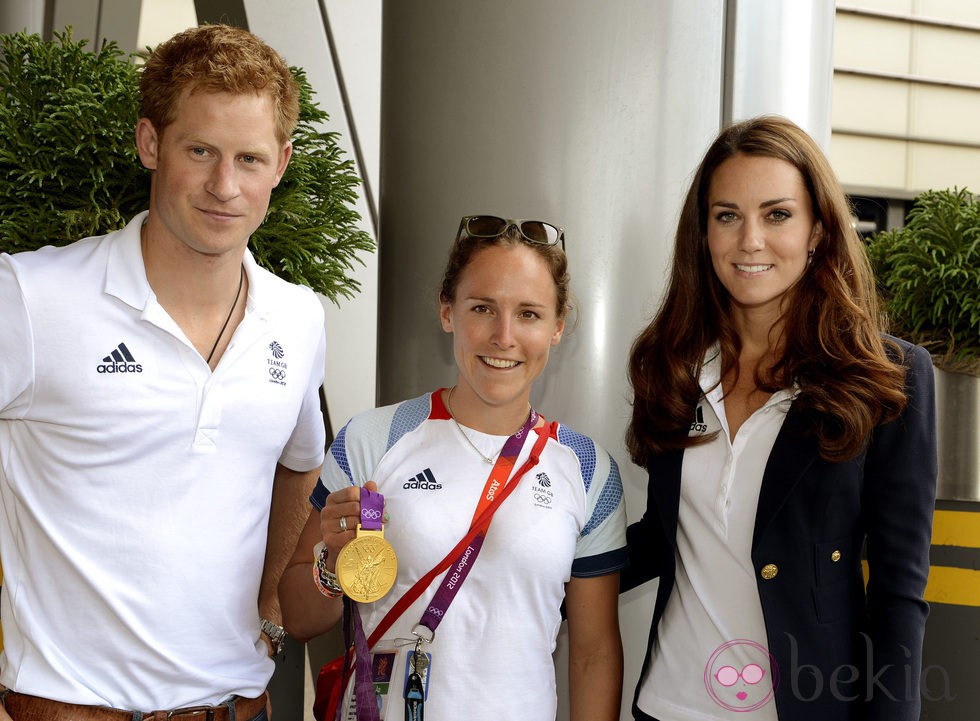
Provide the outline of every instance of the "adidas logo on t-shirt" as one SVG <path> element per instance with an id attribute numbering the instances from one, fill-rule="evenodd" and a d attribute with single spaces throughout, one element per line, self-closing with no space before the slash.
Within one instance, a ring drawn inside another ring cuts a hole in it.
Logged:
<path id="1" fill-rule="evenodd" d="M 426 468 L 425 470 L 418 474 L 408 481 L 403 484 L 403 489 L 438 490 L 442 488 L 442 484 L 437 482 L 435 477 L 430 468 Z"/>
<path id="2" fill-rule="evenodd" d="M 143 369 L 142 365 L 136 362 L 134 357 L 124 343 L 120 343 L 111 353 L 102 359 L 102 363 L 97 366 L 97 372 L 101 374 L 108 373 L 141 373 Z"/>

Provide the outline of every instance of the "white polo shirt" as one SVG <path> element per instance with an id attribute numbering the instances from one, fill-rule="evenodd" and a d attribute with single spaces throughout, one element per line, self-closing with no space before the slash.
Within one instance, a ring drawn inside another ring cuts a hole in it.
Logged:
<path id="1" fill-rule="evenodd" d="M 121 231 L 58 248 L 0 257 L 0 549 L 4 574 L 0 611 L 4 629 L 1 683 L 20 692 L 72 702 L 144 710 L 215 703 L 232 694 L 255 696 L 263 691 L 274 668 L 259 637 L 257 598 L 264 559 L 273 479 L 277 461 L 298 472 L 316 468 L 323 459 L 324 428 L 317 395 L 323 376 L 324 334 L 322 305 L 311 291 L 284 282 L 257 266 L 248 252 L 243 260 L 249 283 L 246 313 L 214 373 L 158 302 L 146 280 L 139 239 L 142 214 Z"/>
<path id="2" fill-rule="evenodd" d="M 686 449 L 683 456 L 678 524 L 675 584 L 660 622 L 650 664 L 642 680 L 637 702 L 640 709 L 652 717 L 679 721 L 706 721 L 750 717 L 754 721 L 777 721 L 771 690 L 767 635 L 751 555 L 752 538 L 762 478 L 771 451 L 796 391 L 779 391 L 745 421 L 731 441 L 720 381 L 720 355 L 715 347 L 709 353 L 699 381 L 703 392 L 689 435 L 703 435 L 719 431 L 712 441 Z M 740 676 L 732 687 L 719 684 L 713 666 L 726 665 L 740 672 L 752 663 L 764 666 L 763 681 L 747 684 Z"/>

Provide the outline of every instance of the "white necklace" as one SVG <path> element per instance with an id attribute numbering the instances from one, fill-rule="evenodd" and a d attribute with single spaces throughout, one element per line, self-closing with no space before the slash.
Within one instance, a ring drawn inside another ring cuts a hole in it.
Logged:
<path id="1" fill-rule="evenodd" d="M 456 419 L 451 407 L 451 398 L 456 386 L 450 388 L 446 403 L 447 410 L 457 429 L 469 445 L 483 460 L 487 464 L 493 464 L 496 457 L 500 455 L 506 442 L 501 447 L 492 457 L 486 456 L 473 442 Z M 531 410 L 529 407 L 528 416 L 530 418 Z M 527 419 L 520 425 L 523 426 Z"/>

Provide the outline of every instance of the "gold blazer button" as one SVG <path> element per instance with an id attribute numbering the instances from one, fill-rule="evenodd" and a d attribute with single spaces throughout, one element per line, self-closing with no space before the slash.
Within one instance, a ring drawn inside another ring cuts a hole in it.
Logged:
<path id="1" fill-rule="evenodd" d="M 778 573 L 778 567 L 774 564 L 770 563 L 765 565 L 761 570 L 761 574 L 762 578 L 766 580 L 770 580 L 774 578 Z"/>
<path id="2" fill-rule="evenodd" d="M 837 562 L 841 559 L 842 555 L 839 550 L 834 550 L 831 554 L 830 558 L 832 562 Z"/>

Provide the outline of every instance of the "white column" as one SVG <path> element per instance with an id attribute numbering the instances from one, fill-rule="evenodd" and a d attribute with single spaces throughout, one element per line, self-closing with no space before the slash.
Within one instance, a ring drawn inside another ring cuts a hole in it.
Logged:
<path id="1" fill-rule="evenodd" d="M 0 4 L 0 33 L 9 34 L 26 31 L 31 34 L 39 34 L 43 33 L 44 12 L 45 4 L 44 0 L 3 0 Z"/>
<path id="2" fill-rule="evenodd" d="M 289 0 L 272 3 L 262 0 L 244 0 L 249 29 L 278 50 L 289 64 L 302 67 L 315 91 L 318 104 L 331 116 L 324 130 L 340 133 L 337 142 L 368 184 L 362 187 L 355 207 L 362 219 L 361 228 L 374 235 L 372 199 L 365 192 L 367 188 L 376 188 L 378 170 L 381 36 L 381 0 Z M 361 284 L 361 292 L 351 300 L 340 299 L 339 306 L 325 300 L 327 348 L 325 389 L 333 428 L 337 432 L 352 415 L 376 405 L 378 254 L 362 255 L 363 266 L 355 266 L 350 272 Z M 355 152 L 354 137 L 359 140 L 360 153 Z"/>
<path id="3" fill-rule="evenodd" d="M 833 73 L 833 29 L 836 4 L 831 0 L 729 0 L 729 39 L 726 75 L 726 119 L 739 120 L 766 113 L 778 113 L 791 119 L 807 131 L 828 153 L 831 136 L 831 89 Z"/>
<path id="4" fill-rule="evenodd" d="M 572 286 L 581 309 L 576 329 L 566 334 L 532 396 L 541 412 L 597 439 L 617 458 L 623 471 L 630 521 L 640 517 L 646 493 L 646 476 L 629 462 L 622 442 L 629 412 L 625 370 L 630 343 L 651 315 L 663 290 L 674 225 L 686 182 L 721 121 L 724 48 L 724 5 L 714 0 L 622 0 L 604 4 L 589 0 L 499 0 L 489 3 L 472 0 L 394 0 L 384 5 L 382 110 L 380 400 L 386 404 L 454 381 L 451 341 L 441 332 L 436 315 L 437 285 L 461 214 L 484 212 L 550 220 L 565 227 Z M 627 662 L 623 719 L 627 718 L 652 616 L 654 582 L 625 596 L 620 609 Z M 563 635 L 559 655 L 559 719 L 568 718 Z"/>

